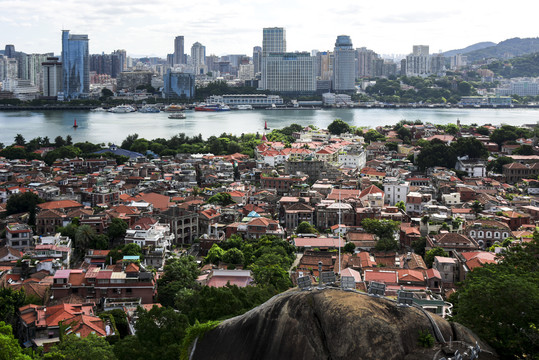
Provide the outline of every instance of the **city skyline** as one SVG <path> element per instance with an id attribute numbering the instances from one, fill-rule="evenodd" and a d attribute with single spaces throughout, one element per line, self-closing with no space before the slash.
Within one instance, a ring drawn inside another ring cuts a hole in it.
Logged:
<path id="1" fill-rule="evenodd" d="M 200 0 L 196 6 L 161 0 L 150 3 L 140 0 L 119 0 L 112 3 L 98 0 L 92 2 L 52 0 L 46 3 L 33 0 L 22 2 L 11 0 L 0 0 L 3 11 L 0 15 L 0 31 L 4 44 L 14 44 L 17 51 L 32 53 L 61 52 L 60 34 L 62 29 L 78 34 L 88 34 L 90 41 L 90 53 L 109 53 L 117 49 L 126 49 L 130 56 L 154 56 L 163 57 L 174 52 L 174 37 L 184 35 L 186 50 L 197 41 L 205 45 L 207 54 L 252 54 L 252 47 L 262 45 L 262 27 L 283 27 L 287 31 L 287 51 L 331 50 L 337 35 L 349 35 L 354 41 L 354 47 L 366 47 L 382 54 L 409 54 L 413 44 L 430 45 L 431 53 L 461 48 L 483 40 L 497 42 L 514 37 L 534 37 L 538 35 L 534 25 L 533 13 L 510 7 L 500 11 L 501 1 L 490 2 L 489 6 L 457 0 L 447 9 L 432 9 L 431 2 L 421 0 L 414 3 L 415 9 L 411 9 L 405 3 L 389 0 L 383 3 L 361 4 L 345 2 L 336 8 L 327 9 L 326 3 L 300 0 L 292 2 L 276 1 L 256 1 Z"/>

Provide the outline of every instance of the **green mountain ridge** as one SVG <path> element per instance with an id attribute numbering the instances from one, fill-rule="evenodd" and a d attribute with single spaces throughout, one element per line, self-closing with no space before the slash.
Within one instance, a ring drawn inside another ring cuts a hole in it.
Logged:
<path id="1" fill-rule="evenodd" d="M 454 56 L 458 54 L 464 54 L 477 50 L 483 49 L 489 47 L 496 46 L 497 44 L 493 42 L 487 41 L 485 42 L 481 42 L 473 44 L 464 48 L 447 51 L 442 54 L 446 57 L 449 57 Z"/>
<path id="2" fill-rule="evenodd" d="M 533 38 L 522 38 L 516 38 L 508 39 L 501 42 L 496 45 L 480 49 L 465 53 L 469 62 L 478 61 L 490 58 L 508 59 L 533 53 L 539 52 L 539 37 Z"/>
<path id="3" fill-rule="evenodd" d="M 539 77 L 539 52 L 534 53 L 506 60 L 501 60 L 493 62 L 485 67 L 495 72 L 495 75 L 502 76 L 506 78 L 525 77 Z"/>

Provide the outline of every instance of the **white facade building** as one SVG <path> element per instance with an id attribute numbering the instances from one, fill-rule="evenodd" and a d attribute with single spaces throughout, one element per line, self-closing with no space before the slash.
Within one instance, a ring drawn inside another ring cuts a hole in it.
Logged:
<path id="1" fill-rule="evenodd" d="M 407 196 L 410 186 L 409 182 L 401 180 L 394 178 L 386 178 L 383 185 L 386 201 L 392 206 L 401 201 L 406 202 Z"/>
<path id="2" fill-rule="evenodd" d="M 301 52 L 299 53 L 271 53 L 267 56 L 263 58 L 262 80 L 263 86 L 266 90 L 282 92 L 316 92 L 315 59 L 307 52 Z"/>

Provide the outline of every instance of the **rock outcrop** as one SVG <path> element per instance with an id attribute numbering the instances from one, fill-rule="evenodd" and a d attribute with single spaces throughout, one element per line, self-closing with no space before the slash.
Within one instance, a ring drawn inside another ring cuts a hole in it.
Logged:
<path id="1" fill-rule="evenodd" d="M 426 314 L 414 307 L 398 307 L 395 302 L 381 298 L 373 298 L 368 295 L 332 289 L 310 291 L 290 290 L 271 299 L 267 302 L 243 315 L 225 321 L 196 341 L 190 351 L 191 359 L 229 359 L 242 360 L 283 359 L 306 360 L 329 359 L 439 359 L 447 356 L 442 351 L 448 348 L 438 341 L 432 348 L 424 348 L 418 343 L 419 332 L 427 330 L 435 337 L 434 327 Z M 479 359 L 498 359 L 493 350 L 483 343 L 468 329 L 458 324 L 452 324 L 435 315 L 431 315 L 447 343 L 451 337 L 453 350 L 460 346 L 461 354 L 477 341 L 482 349 Z"/>

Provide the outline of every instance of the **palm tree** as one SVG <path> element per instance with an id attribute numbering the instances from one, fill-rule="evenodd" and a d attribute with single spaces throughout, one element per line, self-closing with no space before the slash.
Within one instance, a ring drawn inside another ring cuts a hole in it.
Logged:
<path id="1" fill-rule="evenodd" d="M 77 252 L 80 256 L 84 255 L 85 250 L 90 246 L 94 239 L 96 234 L 95 230 L 89 225 L 82 225 L 77 228 L 75 235 L 75 248 Z"/>

